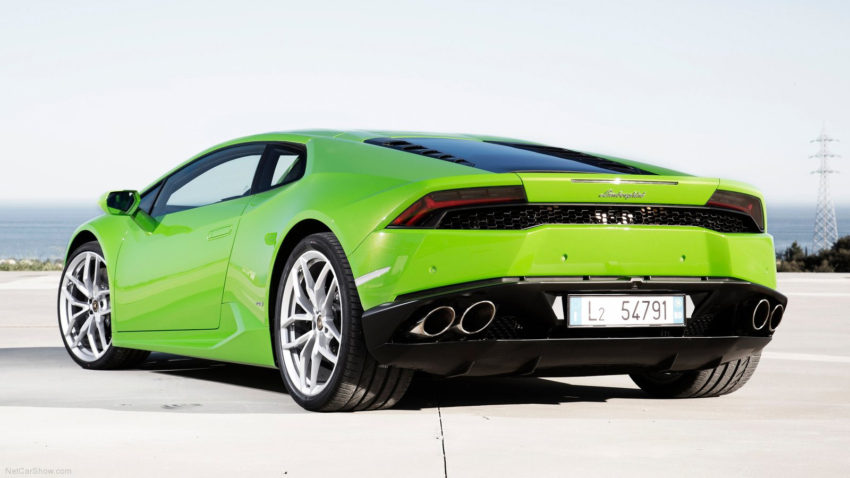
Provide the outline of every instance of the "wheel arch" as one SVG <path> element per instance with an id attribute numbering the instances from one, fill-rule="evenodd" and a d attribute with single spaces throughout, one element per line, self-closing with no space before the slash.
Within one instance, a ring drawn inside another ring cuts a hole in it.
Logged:
<path id="1" fill-rule="evenodd" d="M 70 242 L 65 255 L 65 262 L 67 263 L 71 253 L 83 244 L 85 243 L 94 241 L 100 243 L 99 238 L 90 230 L 86 229 L 82 229 L 75 233 L 75 234 Z"/>
<path id="2" fill-rule="evenodd" d="M 102 215 L 85 223 L 72 233 L 64 258 L 66 263 L 75 249 L 87 242 L 93 241 L 97 242 L 103 253 L 108 273 L 114 279 L 117 266 L 118 253 L 128 227 L 132 227 L 133 219 L 127 216 Z M 114 297 L 116 291 L 113 291 L 113 301 Z"/>
<path id="3" fill-rule="evenodd" d="M 282 277 L 283 269 L 289 256 L 299 242 L 306 237 L 312 234 L 318 233 L 329 232 L 335 234 L 333 230 L 323 222 L 312 218 L 308 218 L 300 221 L 290 228 L 283 239 L 279 248 L 275 256 L 269 283 L 268 296 L 268 309 L 269 336 L 272 343 L 272 350 L 275 364 L 278 365 L 278 361 L 277 352 L 274 346 L 274 318 L 278 307 L 277 300 L 277 292 Z"/>

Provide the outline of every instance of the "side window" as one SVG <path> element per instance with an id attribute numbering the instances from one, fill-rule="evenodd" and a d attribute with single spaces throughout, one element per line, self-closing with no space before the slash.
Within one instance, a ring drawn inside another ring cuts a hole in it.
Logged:
<path id="1" fill-rule="evenodd" d="M 263 169 L 258 176 L 257 190 L 262 191 L 291 183 L 299 179 L 304 175 L 306 162 L 305 157 L 306 155 L 302 148 L 292 145 L 271 144 L 261 167 Z"/>
<path id="2" fill-rule="evenodd" d="M 147 191 L 141 196 L 140 200 L 139 209 L 149 214 L 151 214 L 154 203 L 160 190 L 162 186 L 162 181 Z"/>
<path id="3" fill-rule="evenodd" d="M 260 155 L 252 155 L 236 158 L 218 165 L 200 174 L 167 196 L 165 204 L 166 207 L 184 208 L 198 207 L 240 197 L 249 193 Z"/>
<path id="4" fill-rule="evenodd" d="M 226 149 L 212 154 L 189 165 L 167 179 L 153 209 L 152 216 L 159 216 L 241 197 L 251 193 L 253 180 L 264 149 L 264 145 L 245 145 Z"/>
<path id="5" fill-rule="evenodd" d="M 297 154 L 290 154 L 285 152 L 278 155 L 272 176 L 271 187 L 273 187 L 287 183 L 292 181 L 291 174 L 301 156 Z"/>

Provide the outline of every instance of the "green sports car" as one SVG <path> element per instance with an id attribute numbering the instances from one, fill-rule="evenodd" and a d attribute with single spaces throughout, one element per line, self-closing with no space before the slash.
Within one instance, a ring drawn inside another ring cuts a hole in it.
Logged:
<path id="1" fill-rule="evenodd" d="M 106 214 L 81 226 L 71 237 L 57 299 L 61 334 L 71 358 L 87 369 L 110 369 L 137 366 L 153 351 L 277 368 L 294 400 L 305 409 L 323 411 L 367 410 L 392 407 L 403 396 L 416 370 L 439 376 L 629 374 L 644 391 L 658 397 L 697 397 L 723 395 L 742 387 L 756 368 L 761 352 L 780 323 L 787 300 L 776 289 L 773 237 L 766 233 L 763 199 L 754 188 L 738 182 L 698 177 L 642 163 L 519 140 L 484 136 L 354 131 L 303 131 L 255 135 L 218 145 L 185 162 L 141 191 L 113 191 L 100 200 Z"/>

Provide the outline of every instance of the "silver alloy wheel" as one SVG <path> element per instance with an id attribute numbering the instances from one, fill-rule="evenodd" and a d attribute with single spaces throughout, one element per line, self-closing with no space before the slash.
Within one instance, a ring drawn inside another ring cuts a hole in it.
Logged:
<path id="1" fill-rule="evenodd" d="M 109 287 L 105 261 L 103 257 L 96 252 L 86 251 L 75 256 L 66 269 L 61 281 L 59 303 L 60 324 L 65 342 L 76 357 L 86 362 L 93 362 L 101 358 L 111 346 L 111 308 Z"/>
<path id="2" fill-rule="evenodd" d="M 303 395 L 314 396 L 323 390 L 332 376 L 338 360 L 341 345 L 342 315 L 338 281 L 332 265 L 326 256 L 315 250 L 307 250 L 295 261 L 287 277 L 280 306 L 280 338 L 281 348 L 279 355 L 283 360 L 283 365 L 291 382 Z"/>

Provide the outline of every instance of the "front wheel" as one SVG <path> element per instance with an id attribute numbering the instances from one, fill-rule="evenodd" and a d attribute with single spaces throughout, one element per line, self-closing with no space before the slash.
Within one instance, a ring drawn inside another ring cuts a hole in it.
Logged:
<path id="1" fill-rule="evenodd" d="M 629 375 L 633 381 L 643 390 L 649 394 L 661 398 L 685 398 L 714 397 L 731 393 L 743 387 L 753 374 L 760 360 L 760 352 L 744 358 L 724 363 L 714 368 L 682 372 L 646 372 Z"/>
<path id="2" fill-rule="evenodd" d="M 92 241 L 82 245 L 72 252 L 62 274 L 58 296 L 58 317 L 60 329 L 65 347 L 72 359 L 82 367 L 90 369 L 109 369 L 128 368 L 141 364 L 150 352 L 116 347 L 112 346 L 112 325 L 111 296 L 106 264 L 101 248 L 97 242 Z"/>
<path id="3" fill-rule="evenodd" d="M 414 371 L 379 365 L 368 353 L 360 325 L 362 310 L 351 270 L 341 245 L 332 233 L 321 233 L 308 236 L 295 247 L 288 259 L 279 282 L 273 327 L 273 338 L 279 369 L 290 395 L 303 408 L 315 411 L 346 411 L 391 408 L 404 395 Z"/>

